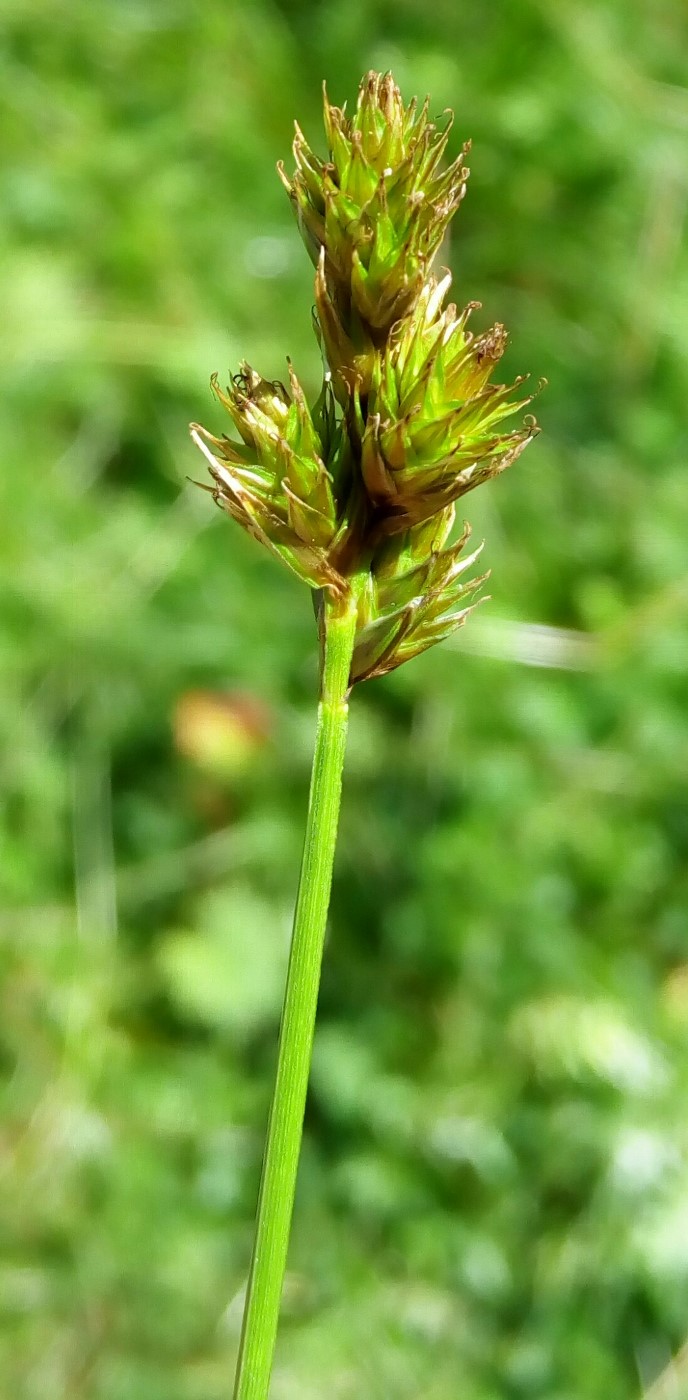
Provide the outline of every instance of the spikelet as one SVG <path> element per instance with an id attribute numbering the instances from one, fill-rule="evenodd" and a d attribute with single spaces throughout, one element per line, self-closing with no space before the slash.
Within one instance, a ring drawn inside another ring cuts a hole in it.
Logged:
<path id="1" fill-rule="evenodd" d="M 532 402 L 520 378 L 510 385 L 490 382 L 508 341 L 501 324 L 475 337 L 468 324 L 477 302 L 460 311 L 447 299 L 452 277 L 435 278 L 431 267 L 449 223 L 466 192 L 468 142 L 451 165 L 442 167 L 453 116 L 438 125 L 428 118 L 428 105 L 405 104 L 390 74 L 369 73 L 363 80 L 352 117 L 323 97 L 328 156 L 320 160 L 296 126 L 293 176 L 278 167 L 315 269 L 315 326 L 325 361 L 324 387 L 311 410 L 290 364 L 289 385 L 265 380 L 245 363 L 224 392 L 213 376 L 213 389 L 232 419 L 239 441 L 192 426 L 192 434 L 209 465 L 214 500 L 313 589 L 320 619 L 325 601 L 343 599 L 355 591 L 358 620 L 350 683 L 384 674 L 464 625 L 487 574 L 465 579 L 481 549 L 464 553 L 471 532 L 467 524 L 454 544 L 447 544 L 459 498 L 513 463 L 538 431 L 533 417 L 525 416 L 520 427 L 504 432 L 503 421 Z"/>

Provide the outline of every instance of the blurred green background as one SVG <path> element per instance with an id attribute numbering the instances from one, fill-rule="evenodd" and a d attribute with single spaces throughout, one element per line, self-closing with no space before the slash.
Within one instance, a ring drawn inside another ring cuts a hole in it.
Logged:
<path id="1" fill-rule="evenodd" d="M 220 1400 L 230 1394 L 306 800 L 317 684 L 314 627 L 308 594 L 185 481 L 203 470 L 186 433 L 190 418 L 222 426 L 207 380 L 247 356 L 266 376 L 283 376 L 286 353 L 313 393 L 320 363 L 310 324 L 312 274 L 273 165 L 288 154 L 294 115 L 317 142 L 322 76 L 334 101 L 350 100 L 365 69 L 391 67 L 402 88 L 458 113 L 451 149 L 473 136 L 472 178 L 448 248 L 458 301 L 480 298 L 479 327 L 503 318 L 514 337 L 507 370 L 549 379 L 537 409 L 545 432 L 510 474 L 466 499 L 466 512 L 486 546 L 493 599 L 455 640 L 355 694 L 332 916 L 273 1400 L 621 1400 L 688 1396 L 688 1380 L 670 1363 L 688 1335 L 688 586 L 685 404 L 688 400 L 688 90 L 688 14 L 681 0 L 342 1 L 232 4 L 222 0 L 5 0 L 0 21 L 2 752 L 2 1221 L 0 1391 L 14 1400 Z"/>

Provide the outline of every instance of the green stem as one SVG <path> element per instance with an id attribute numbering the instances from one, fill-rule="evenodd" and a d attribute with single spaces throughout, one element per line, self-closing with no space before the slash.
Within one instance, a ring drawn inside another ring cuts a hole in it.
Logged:
<path id="1" fill-rule="evenodd" d="M 355 598 L 352 594 L 344 604 L 326 610 L 324 659 L 305 839 L 280 1032 L 276 1079 L 266 1139 L 253 1248 L 234 1389 L 234 1400 L 267 1400 L 287 1254 L 309 1074 L 339 812 L 348 714 L 349 673 L 356 626 Z"/>

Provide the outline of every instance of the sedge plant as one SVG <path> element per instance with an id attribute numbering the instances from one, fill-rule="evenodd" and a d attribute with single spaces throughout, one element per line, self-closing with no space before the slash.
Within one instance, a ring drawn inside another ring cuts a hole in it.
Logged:
<path id="1" fill-rule="evenodd" d="M 213 375 L 212 388 L 232 420 L 236 436 L 215 435 L 195 423 L 190 430 L 210 469 L 209 489 L 218 505 L 312 590 L 320 649 L 320 694 L 306 830 L 279 1040 L 276 1080 L 270 1112 L 234 1391 L 235 1400 L 267 1400 L 299 1159 L 338 820 L 350 691 L 357 683 L 382 676 L 464 626 L 487 575 L 471 573 L 481 548 L 469 549 L 469 525 L 449 544 L 458 499 L 513 464 L 538 430 L 531 416 L 506 433 L 502 421 L 531 402 L 520 378 L 510 385 L 491 383 L 508 338 L 500 323 L 476 335 L 468 327 L 477 302 L 459 310 L 448 298 L 451 276 L 433 274 L 433 262 L 466 189 L 468 144 L 446 169 L 443 163 L 453 117 L 431 121 L 428 105 L 405 104 L 391 76 L 372 72 L 363 79 L 352 115 L 323 99 L 327 157 L 317 157 L 296 125 L 293 176 L 278 168 L 315 270 L 315 328 L 324 360 L 323 386 L 312 405 L 288 361 L 288 383 L 267 380 L 244 362 L 225 390 Z"/>

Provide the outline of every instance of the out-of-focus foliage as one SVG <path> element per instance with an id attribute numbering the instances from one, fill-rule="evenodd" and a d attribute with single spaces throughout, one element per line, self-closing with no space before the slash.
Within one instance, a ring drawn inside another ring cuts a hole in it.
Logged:
<path id="1" fill-rule="evenodd" d="M 482 298 L 484 325 L 503 318 L 515 338 L 508 368 L 547 376 L 542 439 L 508 476 L 468 500 L 467 511 L 493 572 L 491 602 L 458 639 L 355 694 L 341 836 L 302 1170 L 273 1395 L 276 1400 L 456 1400 L 627 1400 L 649 1387 L 688 1334 L 688 699 L 686 405 L 688 398 L 688 260 L 685 255 L 688 21 L 681 0 L 541 0 L 255 4 L 11 0 L 3 6 L 0 81 L 2 731 L 2 1066 L 4 1072 L 0 1369 L 3 1393 L 25 1400 L 221 1400 L 233 1371 L 313 740 L 315 629 L 303 591 L 184 481 L 197 467 L 186 422 L 213 419 L 207 377 L 246 356 L 267 376 L 283 375 L 287 352 L 312 393 L 320 373 L 309 317 L 313 279 L 273 164 L 288 152 L 294 114 L 317 140 L 322 75 L 335 102 L 351 96 L 367 67 L 392 68 L 403 89 L 457 110 L 450 155 L 471 135 L 473 176 L 447 252 L 459 300 Z"/>

